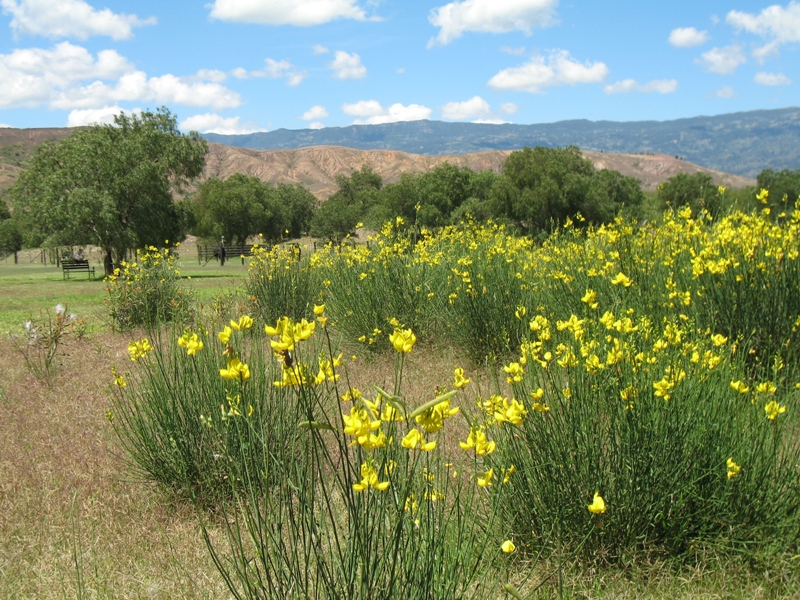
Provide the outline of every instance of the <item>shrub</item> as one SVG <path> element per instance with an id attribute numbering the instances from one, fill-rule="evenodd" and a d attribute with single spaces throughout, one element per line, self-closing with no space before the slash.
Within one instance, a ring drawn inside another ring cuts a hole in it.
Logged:
<path id="1" fill-rule="evenodd" d="M 675 319 L 660 323 L 630 311 L 611 312 L 601 305 L 590 315 L 537 314 L 531 321 L 531 339 L 522 344 L 519 358 L 503 367 L 511 391 L 484 400 L 486 419 L 497 442 L 496 466 L 515 464 L 516 472 L 503 499 L 504 517 L 520 540 L 536 544 L 536 537 L 554 528 L 554 535 L 563 549 L 614 562 L 653 548 L 680 557 L 702 542 L 733 548 L 774 542 L 785 552 L 796 553 L 800 511 L 799 447 L 793 442 L 798 423 L 797 396 L 778 365 L 769 379 L 748 379 L 739 347 L 718 334 L 712 335 L 689 320 Z M 595 493 L 605 500 L 603 511 L 588 510 Z M 517 422 L 508 419 L 509 406 L 519 401 Z"/>
<path id="2" fill-rule="evenodd" d="M 498 560 L 513 561 L 496 516 L 497 494 L 486 494 L 492 483 L 480 456 L 455 464 L 447 454 L 446 422 L 460 411 L 450 403 L 458 390 L 444 393 L 415 407 L 401 395 L 405 354 L 411 351 L 416 338 L 410 329 L 395 329 L 389 341 L 398 351 L 392 391 L 377 388 L 374 396 L 346 385 L 347 372 L 328 335 L 324 306 L 316 306 L 317 322 L 282 318 L 265 327 L 271 351 L 264 351 L 249 317 L 243 316 L 218 333 L 219 344 L 204 332 L 185 332 L 178 340 L 153 346 L 146 340 L 133 341 L 128 349 L 135 366 L 133 374 L 115 372 L 115 395 L 110 418 L 131 460 L 149 477 L 207 505 L 210 498 L 223 514 L 228 543 L 215 541 L 203 525 L 208 549 L 235 598 L 397 598 L 483 598 L 499 585 Z"/>
<path id="3" fill-rule="evenodd" d="M 248 279 L 245 285 L 246 292 L 253 303 L 254 309 L 259 318 L 266 322 L 272 322 L 285 315 L 298 320 L 310 312 L 314 302 L 319 298 L 322 286 L 322 279 L 317 271 L 311 268 L 308 257 L 302 257 L 298 247 L 286 246 L 276 246 L 269 248 L 263 247 L 253 247 L 253 257 L 250 263 Z"/>
<path id="4" fill-rule="evenodd" d="M 161 324 L 172 322 L 181 324 L 190 322 L 195 314 L 190 291 L 182 286 L 180 273 L 176 266 L 176 256 L 167 248 L 159 249 L 151 245 L 143 251 L 137 249 L 135 262 L 122 261 L 119 267 L 114 270 L 114 274 L 106 277 L 109 313 L 112 325 L 116 330 L 127 331 L 139 326 L 153 328 Z"/>
<path id="5" fill-rule="evenodd" d="M 171 338 L 152 343 L 146 337 L 129 344 L 130 370 L 115 366 L 112 405 L 108 416 L 134 470 L 176 496 L 193 500 L 203 505 L 214 505 L 231 494 L 228 480 L 232 472 L 228 457 L 235 454 L 240 461 L 239 468 L 250 470 L 252 479 L 269 476 L 274 469 L 266 468 L 275 449 L 261 443 L 251 429 L 239 427 L 238 416 L 267 421 L 274 430 L 286 434 L 295 430 L 282 427 L 282 423 L 296 423 L 297 415 L 284 390 L 272 386 L 272 362 L 252 330 L 252 320 L 247 317 L 229 323 L 216 340 L 203 328 L 179 332 L 174 329 Z M 246 383 L 220 377 L 220 366 L 234 359 L 250 367 L 252 373 L 266 374 Z M 227 347 L 235 344 L 238 353 L 234 356 Z"/>

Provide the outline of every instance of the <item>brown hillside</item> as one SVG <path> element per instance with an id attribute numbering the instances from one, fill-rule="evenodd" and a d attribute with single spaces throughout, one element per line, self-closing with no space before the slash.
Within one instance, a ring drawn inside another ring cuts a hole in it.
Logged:
<path id="1" fill-rule="evenodd" d="M 388 150 L 362 150 L 332 146 L 317 146 L 292 150 L 277 150 L 257 151 L 210 143 L 210 151 L 204 178 L 225 178 L 235 173 L 245 173 L 273 183 L 302 184 L 319 198 L 326 198 L 337 189 L 335 177 L 340 174 L 348 175 L 367 164 L 388 183 L 397 182 L 402 174 L 426 171 L 446 162 L 477 171 L 489 169 L 498 172 L 510 151 L 494 151 L 457 155 L 436 156 L 420 155 Z M 612 169 L 640 180 L 644 190 L 655 190 L 658 184 L 679 173 L 708 172 L 716 184 L 734 188 L 755 185 L 755 181 L 747 178 L 718 172 L 663 154 L 623 154 L 584 152 L 585 156 L 591 160 L 597 169 Z"/>
<path id="2" fill-rule="evenodd" d="M 421 155 L 389 150 L 363 150 L 334 146 L 317 146 L 292 150 L 253 150 L 211 143 L 203 180 L 214 177 L 224 179 L 235 173 L 245 173 L 273 183 L 302 184 L 318 198 L 325 199 L 337 189 L 335 177 L 340 174 L 347 175 L 367 164 L 388 183 L 397 182 L 403 173 L 423 172 L 445 162 L 479 171 L 490 169 L 498 173 L 510 151 L 493 151 L 459 155 L 437 156 Z M 584 152 L 598 169 L 613 169 L 640 180 L 644 190 L 654 190 L 658 184 L 679 173 L 708 172 L 717 184 L 733 188 L 754 185 L 756 181 L 742 177 L 713 171 L 663 154 L 624 154 Z M 70 134 L 72 130 L 65 128 L 22 129 L 0 128 L 0 192 L 12 185 L 25 161 L 31 156 L 36 146 L 49 139 L 58 140 Z"/>

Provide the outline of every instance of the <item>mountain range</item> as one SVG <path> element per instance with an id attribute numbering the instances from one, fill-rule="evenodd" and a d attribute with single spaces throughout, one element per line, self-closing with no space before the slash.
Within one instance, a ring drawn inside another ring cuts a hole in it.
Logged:
<path id="1" fill-rule="evenodd" d="M 237 135 L 203 134 L 208 141 L 255 150 L 284 150 L 315 146 L 340 146 L 364 150 L 391 150 L 424 155 L 456 155 L 495 150 L 517 150 L 527 146 L 564 147 L 573 145 L 590 152 L 642 154 L 656 153 L 674 156 L 712 170 L 754 178 L 764 169 L 800 169 L 800 106 L 780 109 L 752 111 L 663 121 L 622 122 L 574 120 L 545 124 L 483 124 L 458 122 L 420 121 L 296 130 L 279 129 L 274 131 Z"/>

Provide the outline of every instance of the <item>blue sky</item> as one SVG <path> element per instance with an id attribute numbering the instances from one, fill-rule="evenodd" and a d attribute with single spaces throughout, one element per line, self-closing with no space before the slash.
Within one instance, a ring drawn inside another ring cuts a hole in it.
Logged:
<path id="1" fill-rule="evenodd" d="M 546 123 L 571 119 L 627 121 L 660 120 L 800 105 L 800 0 L 777 4 L 746 0 L 721 1 L 471 0 L 210 0 L 206 3 L 180 0 L 0 0 L 0 125 L 15 127 L 61 127 L 108 121 L 114 113 L 166 106 L 178 116 L 181 129 L 227 133 L 313 128 L 422 119 L 477 122 Z"/>

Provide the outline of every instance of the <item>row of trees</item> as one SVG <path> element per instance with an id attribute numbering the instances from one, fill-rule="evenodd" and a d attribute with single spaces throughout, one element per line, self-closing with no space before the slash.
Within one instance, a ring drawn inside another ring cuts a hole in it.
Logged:
<path id="1" fill-rule="evenodd" d="M 624 207 L 636 212 L 644 197 L 638 180 L 607 170 L 597 171 L 591 162 L 583 157 L 578 148 L 552 149 L 537 147 L 510 153 L 499 175 L 491 171 L 478 172 L 446 163 L 424 173 L 401 175 L 400 182 L 384 185 L 380 177 L 366 166 L 350 175 L 337 177 L 339 188 L 315 213 L 311 223 L 311 234 L 335 240 L 345 236 L 360 220 L 377 229 L 385 221 L 400 216 L 408 223 L 421 227 L 435 227 L 458 221 L 468 215 L 479 220 L 491 218 L 511 224 L 528 233 L 546 231 L 569 216 L 581 213 L 587 224 L 612 220 Z"/>
<path id="2" fill-rule="evenodd" d="M 580 212 L 586 225 L 610 221 L 623 210 L 640 217 L 645 198 L 638 180 L 610 170 L 596 170 L 575 146 L 562 149 L 528 148 L 510 153 L 499 174 L 490 171 L 478 172 L 446 163 L 424 173 L 402 175 L 398 182 L 385 185 L 380 176 L 368 167 L 335 178 L 339 189 L 325 202 L 319 203 L 303 186 L 272 185 L 242 174 L 204 181 L 192 194 L 186 195 L 184 186 L 202 173 L 208 145 L 197 133 L 180 134 L 176 117 L 164 108 L 135 115 L 118 114 L 113 125 L 97 125 L 79 130 L 58 143 L 43 143 L 10 191 L 12 213 L 0 201 L 0 250 L 13 252 L 21 246 L 94 244 L 103 248 L 106 273 L 131 249 L 184 238 L 186 231 L 215 242 L 222 237 L 236 245 L 261 232 L 269 242 L 310 233 L 336 242 L 354 231 L 360 221 L 375 229 L 400 215 L 412 227 L 436 227 L 459 221 L 468 215 L 477 220 L 493 219 L 509 224 L 530 235 L 545 232 Z M 717 213 L 730 202 L 706 173 L 678 174 L 661 185 L 655 199 L 656 208 L 688 206 Z M 800 170 L 775 172 L 767 169 L 758 176 L 758 187 L 769 190 L 768 204 L 786 207 L 800 196 Z"/>

